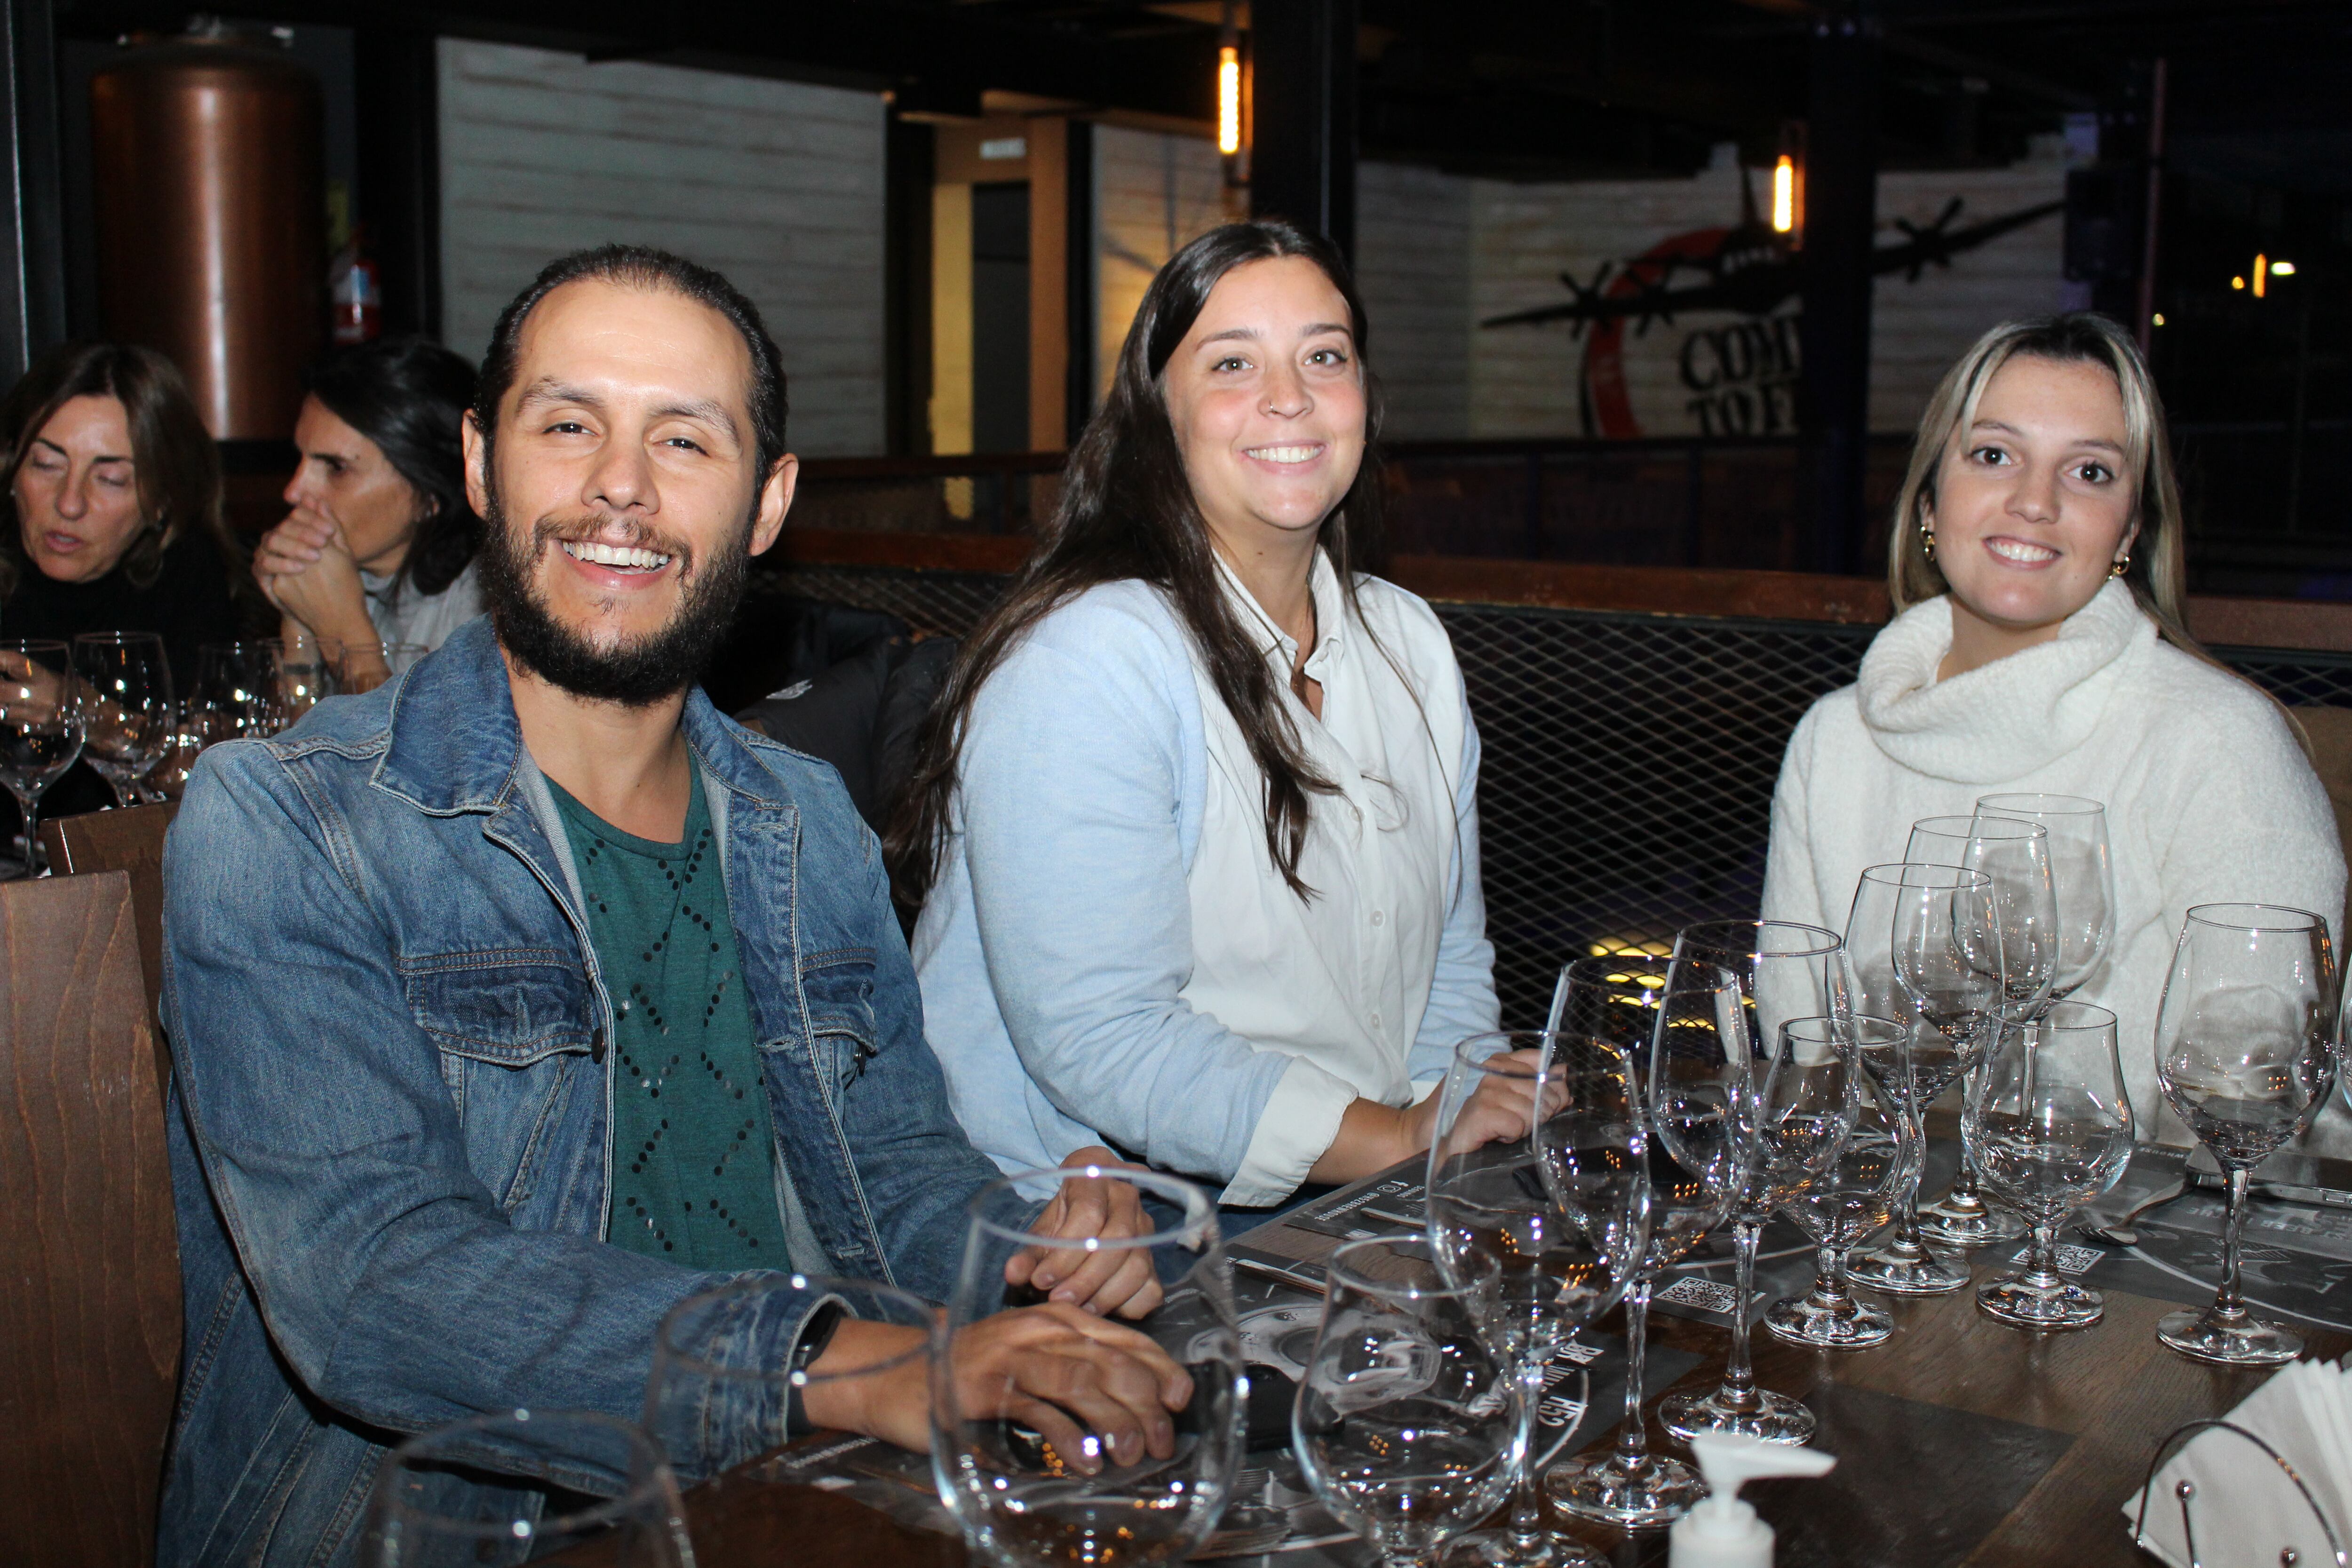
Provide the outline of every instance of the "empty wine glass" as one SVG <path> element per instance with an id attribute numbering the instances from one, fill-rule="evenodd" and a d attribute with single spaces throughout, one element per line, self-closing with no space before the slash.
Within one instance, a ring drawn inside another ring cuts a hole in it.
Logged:
<path id="1" fill-rule="evenodd" d="M 2036 823 L 2046 828 L 2057 924 L 2057 949 L 2051 998 L 2063 1000 L 2086 983 L 2103 962 L 2113 941 L 2115 893 L 2111 854 L 2103 803 L 2083 797 L 2050 794 L 2017 793 L 1985 795 L 1976 802 L 1978 816 L 2014 818 Z"/>
<path id="2" fill-rule="evenodd" d="M 1375 1237 L 1343 1245 L 1328 1258 L 1328 1296 L 1319 1330 L 1293 1407 L 1293 1449 L 1303 1477 L 1331 1514 L 1373 1546 L 1391 1568 L 1424 1563 L 1447 1538 L 1486 1517 L 1503 1501 L 1524 1461 L 1525 1427 L 1519 1389 L 1507 1357 L 1487 1335 L 1498 1288 L 1496 1260 L 1483 1250 L 1463 1250 L 1441 1271 L 1425 1243 Z"/>
<path id="3" fill-rule="evenodd" d="M 1983 873 L 1946 866 L 1897 864 L 1866 868 L 1859 880 L 1847 928 L 1847 962 L 1854 981 L 1857 1009 L 1908 1026 L 1900 1052 L 1861 1040 L 1863 1066 L 1896 1097 L 1912 1125 L 1924 1169 L 1926 1110 L 1981 1056 L 1980 1026 L 2000 999 L 1998 942 L 1992 932 L 1991 883 Z M 1922 1239 L 1916 1174 L 1898 1206 L 1895 1229 L 1887 1245 L 1849 1265 L 1849 1278 L 1885 1293 L 1925 1296 L 1955 1293 L 1969 1283 L 1967 1270 L 1932 1254 Z"/>
<path id="4" fill-rule="evenodd" d="M 2032 1240 L 2024 1271 L 1994 1276 L 1977 1289 L 1978 1307 L 1989 1316 L 2014 1326 L 2045 1331 L 2087 1327 L 2104 1316 L 2104 1298 L 2095 1290 L 2066 1279 L 2056 1268 L 2055 1231 L 2071 1213 L 2114 1187 L 2129 1163 L 2136 1129 L 2117 1052 L 2115 1014 L 2085 1003 L 2005 1003 L 1990 1025 L 1978 1091 L 1965 1104 L 1962 1117 L 1987 1188 L 2027 1218 Z"/>
<path id="5" fill-rule="evenodd" d="M 284 701 L 281 672 L 282 645 L 274 639 L 204 645 L 200 649 L 197 679 L 191 700 L 194 723 L 207 745 L 230 739 L 268 737 L 284 728 L 292 719 Z"/>
<path id="6" fill-rule="evenodd" d="M 814 1428 L 798 1411 L 810 1389 L 876 1388 L 888 1380 L 912 1384 L 920 1398 L 929 1386 L 932 1361 L 944 1345 L 944 1330 L 936 1309 L 907 1292 L 866 1281 L 798 1274 L 758 1273 L 688 1298 L 671 1310 L 657 1329 L 641 1420 L 644 1427 L 661 1447 L 674 1472 L 691 1485 L 767 1453 Z M 796 1369 L 762 1352 L 772 1343 L 765 1327 L 805 1318 L 804 1334 L 824 1334 L 838 1352 L 844 1341 L 835 1331 L 843 1321 L 888 1325 L 901 1331 L 879 1340 L 868 1354 L 821 1356 L 824 1366 Z"/>
<path id="7" fill-rule="evenodd" d="M 1623 1298 L 1628 1364 L 1623 1422 L 1612 1454 L 1595 1463 L 1563 1462 L 1546 1479 L 1547 1495 L 1568 1512 L 1632 1531 L 1669 1523 L 1705 1495 L 1705 1486 L 1690 1466 L 1649 1449 L 1644 1412 L 1647 1312 L 1655 1280 L 1725 1219 L 1734 1179 L 1715 1167 L 1737 1163 L 1748 1152 L 1732 1134 L 1724 1096 L 1704 1096 L 1696 1081 L 1676 1091 L 1671 1111 L 1658 1100 L 1662 1055 L 1676 1065 L 1723 1054 L 1719 1033 L 1744 1031 L 1746 1016 L 1739 984 L 1727 971 L 1698 960 L 1669 961 L 1633 952 L 1577 961 L 1567 967 L 1556 1003 L 1561 1037 L 1599 1041 L 1630 1057 L 1643 1081 L 1649 1206 L 1644 1245 Z M 1680 1044 L 1685 1032 L 1707 1037 L 1704 1047 Z M 1677 1118 L 1671 1140 L 1661 1129 Z"/>
<path id="8" fill-rule="evenodd" d="M 2207 904 L 2189 910 L 2160 1003 L 2155 1038 L 2158 1083 L 2173 1109 L 2218 1162 L 2229 1181 L 2221 1280 L 2211 1306 L 2168 1314 L 2158 1322 L 2159 1341 L 2193 1359 L 2231 1365 L 2270 1365 L 2294 1360 L 2303 1348 L 2299 1335 L 2247 1312 L 2240 1287 L 2240 1241 L 2252 1169 L 2305 1127 L 2331 1091 L 2336 1069 L 2333 1009 L 2336 975 L 2326 921 L 2305 911 L 2262 904 Z"/>
<path id="9" fill-rule="evenodd" d="M 298 628 L 294 636 L 271 641 L 275 653 L 278 694 L 289 723 L 299 721 L 313 705 L 336 691 L 334 665 L 342 656 L 341 646 L 323 643 L 305 628 Z"/>
<path id="10" fill-rule="evenodd" d="M 1934 816 L 1915 822 L 1905 858 L 1906 862 L 1953 866 L 1980 871 L 1992 879 L 2003 1001 L 2020 1003 L 2047 1001 L 2055 981 L 2061 944 L 2048 828 L 2021 816 Z M 1987 1205 L 1979 1193 L 1973 1160 L 1964 1137 L 1962 1161 L 1952 1185 L 1943 1198 L 1921 1209 L 1922 1230 L 1928 1238 L 1966 1250 L 2022 1235 L 2022 1223 Z M 1969 1077 L 1967 1092 L 1974 1093 L 1975 1079 Z"/>
<path id="11" fill-rule="evenodd" d="M 1763 1227 L 1782 1202 L 1827 1168 L 1847 1123 L 1840 1118 L 1844 1079 L 1783 1054 L 1782 1026 L 1793 1017 L 1828 1017 L 1834 1032 L 1847 1014 L 1847 992 L 1841 938 L 1822 928 L 1785 921 L 1732 921 L 1695 924 L 1676 933 L 1675 960 L 1699 960 L 1720 967 L 1738 983 L 1741 1006 L 1737 1028 L 1678 1030 L 1681 1047 L 1654 1058 L 1651 1088 L 1664 1137 L 1682 1125 L 1727 1130 L 1742 1142 L 1731 1160 L 1707 1163 L 1680 1146 L 1673 1151 L 1685 1166 L 1706 1169 L 1734 1182 L 1727 1194 L 1736 1255 L 1732 1342 L 1724 1378 L 1713 1392 L 1673 1396 L 1660 1405 L 1660 1424 L 1683 1442 L 1703 1430 L 1799 1445 L 1810 1438 L 1816 1418 L 1801 1402 L 1756 1385 L 1752 1363 L 1751 1326 L 1755 1265 Z M 1732 1114 L 1721 1123 L 1675 1115 L 1659 1074 L 1695 1092 L 1694 1105 L 1722 1091 Z M 1831 1092 L 1827 1103 L 1813 1098 L 1816 1090 Z M 1782 1094 L 1768 1092 L 1779 1080 Z"/>
<path id="12" fill-rule="evenodd" d="M 383 1460 L 370 1498 L 360 1554 L 364 1568 L 505 1568 L 578 1546 L 609 1568 L 694 1568 L 676 1483 L 653 1442 L 639 1427 L 605 1414 L 516 1411 L 470 1418 L 406 1439 Z"/>
<path id="13" fill-rule="evenodd" d="M 79 683 L 70 678 L 68 645 L 51 640 L 0 641 L 0 780 L 19 805 L 26 848 L 20 877 L 37 876 L 47 865 L 39 837 L 37 805 L 40 795 L 72 765 L 83 745 L 83 712 Z"/>
<path id="14" fill-rule="evenodd" d="M 1200 1187 L 1178 1178 L 1122 1166 L 1021 1172 L 987 1184 L 971 1201 L 961 1264 L 949 1310 L 949 1336 L 934 1382 L 931 1416 L 933 1465 L 939 1489 L 974 1553 L 1004 1568 L 1053 1564 L 1139 1565 L 1181 1561 L 1210 1533 L 1231 1495 L 1243 1447 L 1247 1386 L 1227 1264 L 1213 1203 Z M 1008 1415 L 1036 1403 L 1019 1377 L 1024 1363 L 987 1353 L 969 1330 L 1005 1306 L 1005 1259 L 1027 1248 L 1124 1252 L 1150 1261 L 1166 1293 L 1161 1306 L 1135 1326 L 1191 1374 L 1192 1397 L 1174 1417 L 1174 1451 L 1125 1463 L 1072 1412 L 1081 1452 L 1058 1452 L 1052 1439 Z M 1036 1234 L 1001 1218 L 1017 1198 L 1034 1202 L 1079 1174 L 1132 1187 L 1156 1222 L 1150 1233 L 1134 1237 Z"/>
<path id="15" fill-rule="evenodd" d="M 114 790 L 119 804 L 129 807 L 150 799 L 141 783 L 163 756 L 170 738 L 175 714 L 169 668 L 162 637 L 154 633 L 104 631 L 77 635 L 71 648 L 72 669 L 82 684 L 85 739 L 82 754 Z"/>
<path id="16" fill-rule="evenodd" d="M 1568 1447 L 1581 1421 L 1581 1409 L 1539 1450 L 1538 1415 L 1549 1367 L 1578 1330 L 1618 1303 L 1641 1249 L 1647 1195 L 1639 1086 L 1632 1058 L 1603 1042 L 1531 1033 L 1475 1036 L 1457 1046 L 1440 1099 L 1425 1185 L 1430 1243 L 1442 1270 L 1457 1279 L 1465 1255 L 1488 1256 L 1500 1270 L 1487 1327 L 1518 1382 L 1527 1435 L 1508 1525 L 1456 1538 L 1444 1550 L 1448 1568 L 1481 1563 L 1497 1568 L 1559 1568 L 1595 1562 L 1587 1552 L 1554 1537 L 1545 1522 L 1538 1482 L 1543 1467 Z M 1496 1103 L 1535 1107 L 1538 1083 L 1543 1094 L 1526 1137 L 1492 1139 Z"/>
<path id="17" fill-rule="evenodd" d="M 1840 1058 L 1853 1091 L 1851 1129 L 1828 1172 L 1782 1201 L 1780 1209 L 1819 1248 L 1816 1282 L 1806 1297 L 1778 1301 L 1764 1316 L 1767 1330 L 1789 1342 L 1830 1349 L 1859 1349 L 1885 1342 L 1893 1332 L 1892 1318 L 1882 1306 L 1856 1296 L 1850 1287 L 1847 1258 L 1852 1247 L 1886 1226 L 1917 1184 L 1922 1142 L 1901 1099 L 1885 1080 L 1908 1081 L 1911 1024 L 1856 1012 L 1849 1023 L 1853 1051 Z M 1799 1019 L 1783 1026 L 1793 1048 L 1819 1060 L 1830 1060 L 1837 1041 L 1832 1019 Z"/>

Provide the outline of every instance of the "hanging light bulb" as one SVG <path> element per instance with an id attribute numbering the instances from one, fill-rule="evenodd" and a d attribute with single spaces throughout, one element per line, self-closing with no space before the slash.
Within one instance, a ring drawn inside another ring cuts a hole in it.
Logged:
<path id="1" fill-rule="evenodd" d="M 2270 267 L 2266 255 L 2259 254 L 2255 258 L 2252 275 L 2252 293 L 2258 299 L 2265 297 Z"/>
<path id="2" fill-rule="evenodd" d="M 1771 226 L 1778 233 L 1786 234 L 1791 232 L 1795 225 L 1795 165 L 1792 156 L 1784 153 L 1779 156 L 1773 173 L 1771 207 Z"/>
<path id="3" fill-rule="evenodd" d="M 1218 71 L 1218 151 L 1229 158 L 1238 153 L 1241 148 L 1241 68 L 1239 51 L 1235 45 L 1228 43 L 1220 47 Z"/>

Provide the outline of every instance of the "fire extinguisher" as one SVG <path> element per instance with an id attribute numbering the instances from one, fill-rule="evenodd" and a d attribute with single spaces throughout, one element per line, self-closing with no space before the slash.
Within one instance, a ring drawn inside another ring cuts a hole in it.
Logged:
<path id="1" fill-rule="evenodd" d="M 382 332 L 382 305 L 381 286 L 376 264 L 365 254 L 363 228 L 355 227 L 352 237 L 330 263 L 330 290 L 332 342 L 338 345 L 359 344 L 375 340 Z"/>

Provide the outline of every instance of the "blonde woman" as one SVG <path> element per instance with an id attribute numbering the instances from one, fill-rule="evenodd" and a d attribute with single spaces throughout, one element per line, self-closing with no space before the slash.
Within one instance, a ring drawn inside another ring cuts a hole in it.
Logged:
<path id="1" fill-rule="evenodd" d="M 2346 868 L 2328 800 L 2281 707 L 2207 655 L 2184 628 L 2183 522 L 2159 399 L 2135 343 L 2108 319 L 2081 313 L 2007 322 L 1986 333 L 1947 374 L 1927 406 L 1895 510 L 1888 574 L 1896 618 L 1872 641 L 1856 682 L 1817 701 L 1792 735 L 1775 795 L 1765 912 L 1842 929 L 1863 868 L 1902 858 L 1911 823 L 1927 816 L 1967 812 L 1986 793 L 2036 791 L 2085 796 L 2105 802 L 2116 871 L 2115 935 L 2105 962 L 2075 995 L 2117 1014 L 2125 1069 L 2143 1137 L 2189 1143 L 2156 1088 L 2152 1038 L 2158 1005 L 2185 910 L 2204 901 L 2270 901 L 2337 918 L 2344 906 Z"/>

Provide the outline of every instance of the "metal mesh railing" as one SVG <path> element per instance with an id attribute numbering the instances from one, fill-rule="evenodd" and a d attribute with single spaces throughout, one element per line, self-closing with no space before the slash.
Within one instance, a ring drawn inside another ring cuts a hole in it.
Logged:
<path id="1" fill-rule="evenodd" d="M 1559 963 L 1599 943 L 1661 938 L 1693 920 L 1752 916 L 1760 904 L 1771 793 L 1789 735 L 1812 700 L 1853 679 L 1874 628 L 1443 603 L 1437 606 L 1462 663 L 1484 750 L 1480 798 L 1485 889 L 1506 1025 L 1539 1026 Z M 782 573 L 779 585 L 793 593 L 885 610 L 928 632 L 966 634 L 1006 583 L 996 574 L 802 565 Z M 2352 707 L 2352 655 L 2230 648 L 2221 656 L 2288 704 Z"/>

